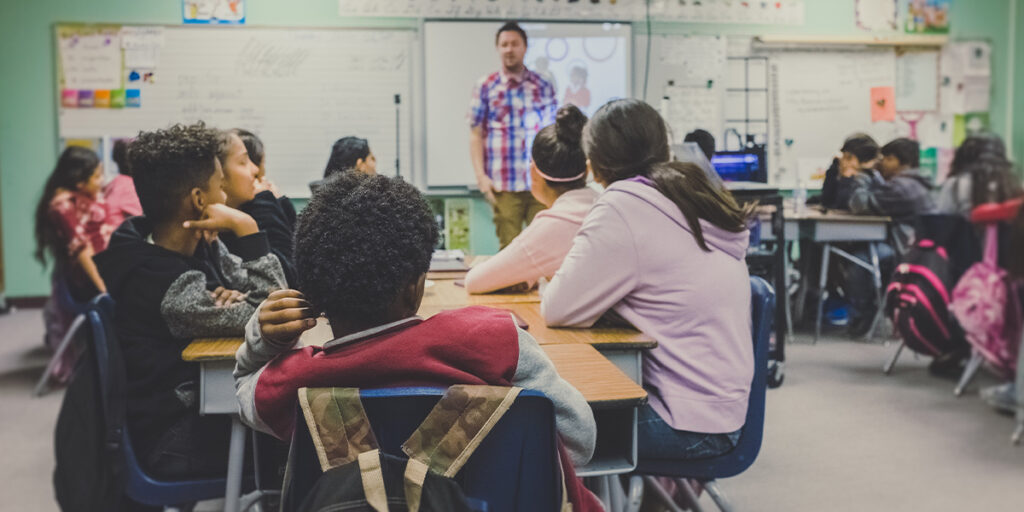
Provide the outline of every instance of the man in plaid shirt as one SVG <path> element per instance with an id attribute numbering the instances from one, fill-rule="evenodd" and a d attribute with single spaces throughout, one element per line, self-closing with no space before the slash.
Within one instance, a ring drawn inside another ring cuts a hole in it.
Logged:
<path id="1" fill-rule="evenodd" d="M 534 137 L 540 129 L 554 122 L 557 103 L 553 86 L 538 74 L 526 68 L 523 62 L 527 47 L 527 34 L 516 22 L 508 22 L 499 29 L 496 36 L 496 46 L 502 61 L 502 69 L 480 79 L 474 87 L 468 117 L 471 128 L 470 151 L 479 190 L 492 206 L 496 230 L 502 249 L 510 243 L 544 206 L 531 195 L 530 151 Z"/>

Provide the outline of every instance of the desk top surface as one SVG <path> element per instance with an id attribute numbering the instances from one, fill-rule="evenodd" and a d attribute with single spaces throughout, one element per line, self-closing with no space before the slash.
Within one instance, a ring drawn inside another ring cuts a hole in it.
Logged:
<path id="1" fill-rule="evenodd" d="M 561 376 L 580 391 L 588 402 L 597 407 L 604 408 L 618 407 L 643 403 L 648 395 L 643 389 L 591 346 L 578 344 L 567 344 L 546 345 L 542 347 L 550 358 Z M 242 342 L 242 338 L 211 338 L 193 340 L 182 353 L 183 360 L 194 362 L 229 361 L 234 359 L 234 354 Z"/>
<path id="2" fill-rule="evenodd" d="M 455 284 L 457 280 L 449 279 L 443 280 L 432 280 L 434 284 L 425 289 L 421 307 L 438 307 L 442 309 L 447 309 L 472 305 L 488 305 L 499 304 L 540 302 L 540 296 L 536 289 L 523 293 L 495 293 L 474 295 L 467 293 L 464 287 Z"/>
<path id="3" fill-rule="evenodd" d="M 631 327 L 556 328 L 547 326 L 540 312 L 540 304 L 536 302 L 518 302 L 520 303 L 492 304 L 490 307 L 512 311 L 528 324 L 527 331 L 542 345 L 567 344 L 588 344 L 602 350 L 626 350 L 647 349 L 657 347 L 657 342 L 652 338 Z M 450 306 L 422 305 L 418 313 L 421 317 L 427 318 L 441 311 L 455 308 Z"/>
<path id="4" fill-rule="evenodd" d="M 864 215 L 854 214 L 848 211 L 834 210 L 821 211 L 820 209 L 813 207 L 808 207 L 798 214 L 794 209 L 787 207 L 784 214 L 786 220 L 811 221 L 825 221 L 874 224 L 885 224 L 893 220 L 886 216 Z"/>

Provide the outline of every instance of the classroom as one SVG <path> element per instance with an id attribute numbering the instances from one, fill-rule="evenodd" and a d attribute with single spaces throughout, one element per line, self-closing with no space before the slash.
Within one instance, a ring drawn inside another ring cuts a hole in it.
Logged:
<path id="1" fill-rule="evenodd" d="M 0 450 L 0 511 L 610 511 L 903 511 L 1020 510 L 1024 503 L 1024 97 L 1024 0 L 41 0 L 0 2 L 0 333 Z"/>

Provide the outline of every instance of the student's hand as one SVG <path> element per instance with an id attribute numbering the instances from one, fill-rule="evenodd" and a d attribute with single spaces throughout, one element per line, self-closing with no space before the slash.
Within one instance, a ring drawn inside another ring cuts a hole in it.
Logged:
<path id="1" fill-rule="evenodd" d="M 214 291 L 210 292 L 216 307 L 227 306 L 244 301 L 248 296 L 248 294 L 218 286 Z"/>
<path id="2" fill-rule="evenodd" d="M 477 183 L 479 191 L 482 193 L 485 199 L 489 204 L 494 205 L 496 204 L 496 200 L 494 192 L 494 186 L 493 181 L 485 174 L 481 174 L 477 176 Z"/>
<path id="3" fill-rule="evenodd" d="M 260 308 L 258 318 L 263 338 L 273 345 L 284 348 L 293 346 L 302 333 L 316 326 L 317 322 L 317 317 L 304 297 L 298 290 L 290 290 L 273 291 Z"/>
<path id="4" fill-rule="evenodd" d="M 255 191 L 257 194 L 269 190 L 276 198 L 280 198 L 282 194 L 280 192 L 278 188 L 275 183 L 265 177 L 261 178 L 257 178 L 255 182 Z"/>
<path id="5" fill-rule="evenodd" d="M 247 214 L 224 204 L 216 203 L 206 207 L 200 220 L 184 222 L 183 228 L 199 231 L 212 231 L 216 232 L 229 231 L 240 237 L 258 232 L 259 228 L 254 220 Z"/>

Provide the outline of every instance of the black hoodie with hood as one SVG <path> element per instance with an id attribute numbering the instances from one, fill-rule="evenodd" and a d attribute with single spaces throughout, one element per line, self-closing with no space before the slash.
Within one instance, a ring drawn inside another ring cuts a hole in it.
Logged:
<path id="1" fill-rule="evenodd" d="M 199 369 L 198 364 L 183 362 L 181 351 L 196 337 L 243 336 L 245 324 L 261 301 L 273 290 L 286 288 L 281 264 L 270 251 L 267 235 L 262 231 L 236 240 L 236 254 L 230 254 L 220 242 L 200 242 L 193 256 L 189 257 L 156 245 L 151 241 L 152 225 L 143 215 L 126 220 L 112 235 L 108 248 L 93 258 L 116 306 L 116 330 L 126 365 L 127 391 L 127 421 L 137 452 L 145 453 L 154 447 L 161 435 L 184 416 L 198 413 L 196 395 Z M 247 300 L 227 306 L 216 306 L 210 292 L 219 286 L 247 293 Z"/>

